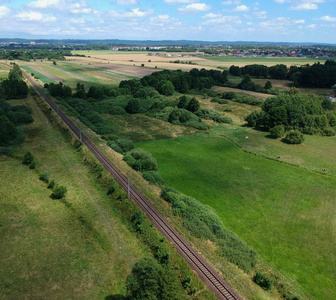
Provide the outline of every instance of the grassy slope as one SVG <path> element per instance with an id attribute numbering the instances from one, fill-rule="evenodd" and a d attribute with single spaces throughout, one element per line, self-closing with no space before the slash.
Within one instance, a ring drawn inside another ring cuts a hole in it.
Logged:
<path id="1" fill-rule="evenodd" d="M 334 229 L 335 215 L 335 189 L 336 179 L 324 176 L 246 153 L 227 140 L 213 135 L 196 134 L 188 137 L 182 137 L 171 140 L 152 141 L 138 144 L 138 146 L 151 152 L 158 160 L 160 172 L 163 176 L 167 184 L 213 207 L 222 219 L 224 224 L 252 246 L 271 264 L 290 279 L 297 281 L 309 296 L 315 299 L 332 299 L 336 297 L 334 283 L 336 279 L 333 267 L 335 263 L 335 233 Z"/>
<path id="2" fill-rule="evenodd" d="M 34 76 L 40 77 L 38 78 L 44 83 L 53 83 L 51 82 L 55 83 L 56 82 L 52 79 L 44 75 L 32 68 L 27 66 L 22 66 L 23 69 L 30 73 L 34 73 Z"/>
<path id="3" fill-rule="evenodd" d="M 282 142 L 278 139 L 276 140 L 269 137 L 269 133 L 255 130 L 247 127 L 217 126 L 212 130 L 217 134 L 222 135 L 229 138 L 246 150 L 269 158 L 274 159 L 280 156 L 280 160 L 292 164 L 315 171 L 325 173 L 327 175 L 336 176 L 336 154 L 334 150 L 335 147 L 336 137 L 326 137 L 305 135 L 305 140 L 303 144 L 299 145 L 288 145 Z M 323 172 L 322 169 L 327 169 L 327 171 Z M 248 139 L 244 138 L 248 135 Z"/>
<path id="4" fill-rule="evenodd" d="M 53 128 L 38 107 L 30 100 L 21 100 L 16 103 L 27 104 L 33 108 L 34 123 L 28 126 L 26 132 L 26 142 L 17 150 L 22 154 L 28 150 L 32 151 L 38 162 L 37 168 L 49 172 L 54 180 L 68 188 L 67 200 L 73 204 L 73 211 L 59 201 L 50 200 L 50 192 L 38 178 L 37 172 L 30 170 L 15 159 L 0 158 L 1 171 L 0 176 L 1 185 L 0 210 L 1 230 L 0 259 L 1 263 L 0 276 L 2 285 L 0 289 L 0 298 L 53 299 L 101 299 L 110 294 L 123 294 L 125 290 L 125 280 L 135 262 L 146 254 L 146 250 L 133 235 L 125 227 L 110 206 L 107 196 L 97 188 L 94 178 L 89 173 L 74 150 L 58 131 Z"/>

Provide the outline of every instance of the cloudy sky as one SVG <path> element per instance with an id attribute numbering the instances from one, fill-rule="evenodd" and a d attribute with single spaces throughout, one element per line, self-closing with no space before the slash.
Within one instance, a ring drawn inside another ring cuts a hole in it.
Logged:
<path id="1" fill-rule="evenodd" d="M 56 39 L 60 38 L 89 39 L 131 39 L 136 40 L 147 39 L 158 40 L 171 39 L 176 40 L 180 39 L 214 41 L 238 41 L 307 42 L 336 43 L 336 0 L 262 0 L 256 1 L 242 0 L 98 0 L 0 0 L 0 37 L 41 38 Z"/>

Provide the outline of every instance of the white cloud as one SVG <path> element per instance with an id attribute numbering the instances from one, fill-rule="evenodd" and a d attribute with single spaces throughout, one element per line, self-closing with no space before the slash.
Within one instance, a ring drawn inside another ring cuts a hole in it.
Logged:
<path id="1" fill-rule="evenodd" d="M 283 3 L 290 2 L 290 0 L 275 0 L 276 3 L 281 3 L 282 4 Z"/>
<path id="2" fill-rule="evenodd" d="M 60 0 L 38 0 L 36 1 L 31 2 L 27 5 L 30 7 L 37 8 L 46 8 L 59 5 L 60 4 Z"/>
<path id="3" fill-rule="evenodd" d="M 252 14 L 256 17 L 254 18 L 263 19 L 267 18 L 267 12 L 265 11 L 261 11 L 259 12 L 254 12 L 254 14 Z"/>
<path id="4" fill-rule="evenodd" d="M 319 19 L 320 20 L 330 22 L 336 22 L 336 17 L 324 16 Z"/>
<path id="5" fill-rule="evenodd" d="M 237 25 L 242 24 L 240 17 L 236 16 L 222 16 L 218 18 L 212 18 L 203 22 L 203 25 L 217 25 L 226 24 L 224 25 L 231 24 L 229 25 L 235 24 Z"/>
<path id="6" fill-rule="evenodd" d="M 28 22 L 35 21 L 41 21 L 45 23 L 51 22 L 55 22 L 57 20 L 56 17 L 52 16 L 45 16 L 42 14 L 38 12 L 32 11 L 25 11 L 27 12 L 22 12 L 15 15 L 16 18 L 22 21 L 30 21 Z"/>
<path id="7" fill-rule="evenodd" d="M 151 15 L 154 13 L 154 9 L 144 10 L 143 11 L 138 8 L 128 11 L 124 12 L 116 11 L 110 11 L 109 15 L 115 18 L 139 18 Z"/>
<path id="8" fill-rule="evenodd" d="M 315 29 L 316 28 L 316 24 L 311 24 L 306 27 L 309 29 Z"/>
<path id="9" fill-rule="evenodd" d="M 218 18 L 222 16 L 221 14 L 207 13 L 209 14 L 207 14 L 201 17 L 204 18 Z"/>
<path id="10" fill-rule="evenodd" d="M 136 0 L 117 0 L 117 5 L 137 5 L 138 3 L 138 1 Z"/>
<path id="11" fill-rule="evenodd" d="M 164 0 L 165 3 L 170 4 L 174 4 L 189 3 L 194 3 L 200 1 L 198 0 Z"/>
<path id="12" fill-rule="evenodd" d="M 203 12 L 211 9 L 211 6 L 208 5 L 204 3 L 193 3 L 195 4 L 190 4 L 183 7 L 179 8 L 178 9 L 179 12 L 184 14 L 195 13 Z"/>
<path id="13" fill-rule="evenodd" d="M 9 14 L 10 10 L 8 7 L 4 6 L 0 6 L 0 18 L 1 18 Z"/>
<path id="14" fill-rule="evenodd" d="M 314 10 L 318 9 L 318 6 L 314 3 L 307 2 L 309 3 L 304 2 L 306 3 L 297 4 L 299 5 L 289 7 L 290 10 Z"/>
<path id="15" fill-rule="evenodd" d="M 301 19 L 302 20 L 297 20 L 293 22 L 296 24 L 304 24 L 305 22 L 305 20 Z"/>
<path id="16" fill-rule="evenodd" d="M 249 9 L 250 8 L 245 5 L 238 5 L 240 6 L 236 6 L 232 11 L 237 12 L 243 12 L 251 10 Z"/>
<path id="17" fill-rule="evenodd" d="M 241 2 L 241 0 L 230 0 L 228 1 L 223 1 L 222 4 L 225 5 L 239 5 Z"/>

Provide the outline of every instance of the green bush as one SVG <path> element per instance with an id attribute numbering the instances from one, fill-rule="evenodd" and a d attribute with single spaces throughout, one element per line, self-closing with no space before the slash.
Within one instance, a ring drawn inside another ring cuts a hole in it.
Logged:
<path id="1" fill-rule="evenodd" d="M 43 172 L 39 174 L 39 179 L 44 182 L 47 183 L 49 182 L 50 175 L 46 172 Z"/>
<path id="2" fill-rule="evenodd" d="M 301 144 L 304 140 L 304 136 L 300 131 L 296 130 L 291 130 L 293 131 L 288 132 L 285 137 L 284 140 L 285 143 L 292 144 Z"/>
<path id="3" fill-rule="evenodd" d="M 22 162 L 22 163 L 26 165 L 30 165 L 34 162 L 34 158 L 33 154 L 29 151 L 24 155 Z"/>
<path id="4" fill-rule="evenodd" d="M 53 189 L 53 193 L 51 194 L 51 198 L 54 199 L 61 199 L 65 197 L 67 190 L 67 188 L 63 186 L 61 186 L 55 185 Z"/>
<path id="5" fill-rule="evenodd" d="M 223 116 L 223 114 L 211 109 L 201 109 L 195 114 L 198 116 L 203 119 L 212 120 L 221 123 L 225 123 L 232 124 L 232 119 L 228 117 Z"/>
<path id="6" fill-rule="evenodd" d="M 271 290 L 273 285 L 273 283 L 267 276 L 260 272 L 257 272 L 253 278 L 253 281 L 264 289 L 267 290 Z"/>
<path id="7" fill-rule="evenodd" d="M 164 181 L 163 179 L 157 172 L 153 171 L 147 171 L 143 172 L 143 178 L 149 182 L 149 183 L 157 185 L 162 186 L 164 185 Z"/>
<path id="8" fill-rule="evenodd" d="M 227 99 L 223 99 L 216 97 L 212 99 L 211 102 L 215 102 L 221 104 L 227 104 L 228 102 L 228 100 Z"/>
<path id="9" fill-rule="evenodd" d="M 134 149 L 129 152 L 125 154 L 123 159 L 134 169 L 138 171 L 156 171 L 157 169 L 157 163 L 154 157 L 148 152 L 142 149 Z"/>
<path id="10" fill-rule="evenodd" d="M 331 128 L 326 128 L 322 131 L 322 135 L 327 136 L 334 136 L 335 134 L 335 130 Z"/>
<path id="11" fill-rule="evenodd" d="M 129 151 L 134 149 L 134 144 L 131 140 L 125 139 L 118 139 L 112 142 L 109 142 L 108 145 L 117 152 L 123 154 Z"/>
<path id="12" fill-rule="evenodd" d="M 55 181 L 53 180 L 51 181 L 50 181 L 48 186 L 46 187 L 49 189 L 53 189 L 55 186 Z"/>
<path id="13" fill-rule="evenodd" d="M 274 127 L 269 130 L 272 137 L 275 138 L 281 138 L 283 137 L 285 133 L 285 129 L 283 125 L 278 125 Z"/>

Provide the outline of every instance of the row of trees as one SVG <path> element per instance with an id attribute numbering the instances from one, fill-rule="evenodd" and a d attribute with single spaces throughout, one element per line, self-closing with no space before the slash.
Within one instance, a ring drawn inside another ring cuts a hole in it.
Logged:
<path id="1" fill-rule="evenodd" d="M 229 73 L 235 76 L 248 75 L 261 78 L 283 79 L 287 79 L 292 80 L 295 86 L 300 87 L 308 87 L 329 88 L 336 84 L 336 61 L 331 60 L 327 60 L 323 65 L 319 62 L 314 64 L 310 66 L 306 65 L 300 67 L 292 66 L 288 69 L 286 65 L 280 64 L 273 66 L 269 67 L 262 65 L 257 64 L 247 65 L 243 67 L 240 67 L 232 65 L 229 69 Z"/>
<path id="2" fill-rule="evenodd" d="M 27 50 L 29 49 L 21 50 L 10 50 L 2 49 L 4 50 L 0 50 L 0 59 L 9 60 L 17 60 L 28 61 L 36 59 L 60 60 L 65 60 L 65 56 L 70 56 L 72 51 L 68 50 L 61 50 L 43 49 L 39 49 Z"/>

